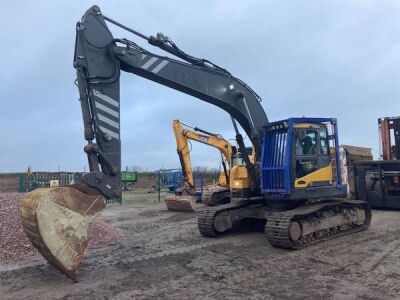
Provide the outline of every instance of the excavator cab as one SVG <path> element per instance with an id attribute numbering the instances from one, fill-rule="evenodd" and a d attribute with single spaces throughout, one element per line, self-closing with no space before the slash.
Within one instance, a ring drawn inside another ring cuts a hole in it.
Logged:
<path id="1" fill-rule="evenodd" d="M 239 196 L 237 200 L 232 198 L 230 206 L 222 206 L 199 213 L 198 226 L 201 233 L 206 236 L 216 236 L 225 232 L 234 230 L 243 224 L 250 227 L 255 224 L 257 229 L 263 224 L 265 234 L 270 244 L 276 247 L 291 249 L 301 249 L 319 242 L 363 230 L 369 227 L 371 216 L 371 211 L 367 202 L 354 200 L 348 202 L 344 196 L 346 191 L 341 181 L 339 159 L 337 125 L 336 119 L 330 118 L 291 118 L 286 120 L 270 123 L 264 126 L 264 131 L 260 164 L 260 188 L 261 196 L 250 191 L 250 196 L 246 199 Z M 252 178 L 249 174 L 251 168 L 243 168 L 243 178 Z"/>
<path id="2" fill-rule="evenodd" d="M 271 123 L 265 127 L 265 132 L 261 164 L 262 187 L 263 193 L 270 197 L 279 199 L 296 200 L 327 197 L 338 197 L 343 196 L 346 190 L 342 185 L 340 173 L 340 165 L 334 162 L 339 160 L 337 125 L 336 118 L 291 118 L 283 121 Z"/>

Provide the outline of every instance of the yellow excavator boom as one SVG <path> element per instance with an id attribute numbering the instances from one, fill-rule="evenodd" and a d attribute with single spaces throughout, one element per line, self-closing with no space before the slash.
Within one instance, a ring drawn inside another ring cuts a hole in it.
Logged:
<path id="1" fill-rule="evenodd" d="M 182 126 L 183 124 L 178 120 L 173 120 L 173 130 L 175 135 L 177 147 L 177 151 L 180 161 L 183 173 L 184 183 L 184 189 L 174 196 L 167 196 L 165 200 L 168 210 L 187 211 L 195 211 L 195 191 L 193 171 L 191 166 L 189 140 L 196 141 L 213 147 L 219 150 L 224 159 L 228 165 L 229 169 L 224 168 L 224 170 L 220 176 L 218 182 L 219 186 L 226 190 L 229 186 L 230 170 L 232 166 L 232 159 L 233 149 L 229 142 L 221 137 L 220 135 L 210 133 L 197 128 L 190 130 Z"/>

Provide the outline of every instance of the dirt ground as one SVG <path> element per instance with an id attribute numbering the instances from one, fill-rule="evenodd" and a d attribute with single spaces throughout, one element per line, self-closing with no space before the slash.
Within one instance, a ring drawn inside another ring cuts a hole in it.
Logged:
<path id="1" fill-rule="evenodd" d="M 104 211 L 100 219 L 114 226 L 120 233 L 120 237 L 105 248 L 89 250 L 78 274 L 79 282 L 74 284 L 40 258 L 0 264 L 0 299 L 212 299 L 400 299 L 400 211 L 374 211 L 372 223 L 369 230 L 296 251 L 277 249 L 270 246 L 261 232 L 229 234 L 216 239 L 202 237 L 197 230 L 196 213 L 180 213 L 167 211 L 163 203 L 154 203 L 155 194 L 125 194 L 123 206 L 115 206 Z"/>

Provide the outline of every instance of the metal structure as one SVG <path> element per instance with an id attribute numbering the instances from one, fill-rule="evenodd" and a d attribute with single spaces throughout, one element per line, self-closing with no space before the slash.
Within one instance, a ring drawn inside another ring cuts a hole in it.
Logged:
<path id="1" fill-rule="evenodd" d="M 357 199 L 356 194 L 355 188 L 354 169 L 354 163 L 358 161 L 373 160 L 372 149 L 363 147 L 347 145 L 340 145 L 339 149 L 340 157 L 340 161 L 342 176 L 341 174 L 343 184 L 347 184 L 347 199 Z"/>
<path id="2" fill-rule="evenodd" d="M 356 178 L 356 195 L 357 199 L 361 199 L 370 203 L 372 207 L 381 208 L 400 209 L 400 117 L 386 117 L 378 119 L 378 124 L 380 136 L 380 140 L 381 160 L 377 161 L 364 161 L 355 163 L 354 174 L 354 178 Z"/>
<path id="3" fill-rule="evenodd" d="M 181 169 L 160 169 L 155 172 L 156 176 L 156 190 L 158 194 L 158 203 L 161 199 L 161 189 L 168 189 L 168 191 L 175 194 L 184 188 L 184 175 Z M 200 199 L 203 193 L 203 178 L 202 174 L 194 172 L 193 177 L 193 192 L 194 196 Z"/>
<path id="4" fill-rule="evenodd" d="M 18 192 L 23 193 L 32 191 L 38 188 L 45 188 L 51 186 L 51 181 L 56 181 L 58 186 L 67 186 L 73 183 L 75 177 L 75 173 L 71 172 L 32 172 L 22 175 L 20 175 L 18 179 Z"/>
<path id="5" fill-rule="evenodd" d="M 381 160 L 383 161 L 363 161 L 355 162 L 354 175 L 356 179 L 356 195 L 357 199 L 361 199 L 369 202 L 372 207 L 379 208 L 400 209 L 400 184 L 399 180 L 400 176 L 400 162 L 396 160 L 391 160 L 387 161 Z"/>
<path id="6" fill-rule="evenodd" d="M 381 159 L 386 160 L 400 160 L 400 117 L 386 117 L 378 119 L 378 123 L 380 138 Z"/>
<path id="7" fill-rule="evenodd" d="M 183 186 L 183 173 L 181 169 L 160 169 L 160 170 L 155 171 L 156 175 L 157 190 L 166 189 L 167 189 L 171 192 L 175 192 L 175 191 Z"/>
<path id="8" fill-rule="evenodd" d="M 21 203 L 22 225 L 31 241 L 48 261 L 75 281 L 75 272 L 80 266 L 87 241 L 84 231 L 92 217 L 104 208 L 105 199 L 120 197 L 121 146 L 120 135 L 120 71 L 125 71 L 166 86 L 217 106 L 229 114 L 236 134 L 236 140 L 245 165 L 231 172 L 231 203 L 208 208 L 198 213 L 198 229 L 205 236 L 215 236 L 254 223 L 265 225 L 266 237 L 273 246 L 294 249 L 299 249 L 318 242 L 365 229 L 369 226 L 371 214 L 368 204 L 362 201 L 346 201 L 343 197 L 345 192 L 340 181 L 340 163 L 332 168 L 332 161 L 337 155 L 338 136 L 336 119 L 308 118 L 290 119 L 270 124 L 265 112 L 260 103 L 261 99 L 249 86 L 226 70 L 207 60 L 193 57 L 180 50 L 173 41 L 163 34 L 147 37 L 103 15 L 98 6 L 92 6 L 76 26 L 76 39 L 74 60 L 84 125 L 84 134 L 87 144 L 84 149 L 88 158 L 90 172 L 84 175 L 80 181 L 69 187 L 41 190 L 29 194 Z M 106 20 L 136 35 L 181 60 L 176 60 L 154 54 L 126 39 L 114 39 L 106 24 Z M 250 160 L 237 123 L 242 127 L 254 147 L 254 164 Z M 55 229 L 44 232 L 42 228 Z M 38 225 L 42 222 L 46 223 L 45 227 Z M 335 149 L 331 154 L 330 146 Z"/>
<path id="9" fill-rule="evenodd" d="M 28 171 L 27 173 L 19 176 L 18 179 L 18 193 L 25 193 L 33 191 L 39 188 L 60 187 L 66 187 L 74 183 L 79 181 L 85 173 L 81 172 L 32 172 Z M 127 183 L 131 184 L 137 181 L 137 172 L 128 172 L 128 175 L 124 175 L 125 170 L 121 174 L 121 186 Z M 121 197 L 117 197 L 106 199 L 107 206 L 111 206 L 115 204 L 122 204 L 122 195 Z"/>
<path id="10" fill-rule="evenodd" d="M 138 173 L 135 171 L 122 171 L 121 174 L 121 189 L 127 191 L 133 190 L 132 189 L 134 185 L 137 181 L 138 177 Z"/>

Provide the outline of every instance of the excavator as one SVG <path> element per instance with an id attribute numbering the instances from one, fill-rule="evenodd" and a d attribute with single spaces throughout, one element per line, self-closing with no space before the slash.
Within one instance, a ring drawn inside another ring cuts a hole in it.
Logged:
<path id="1" fill-rule="evenodd" d="M 194 179 L 190 157 L 190 140 L 196 141 L 216 148 L 220 151 L 223 170 L 220 175 L 218 180 L 218 184 L 206 189 L 201 197 L 201 201 L 207 205 L 214 205 L 229 202 L 230 193 L 229 190 L 230 176 L 229 174 L 232 167 L 233 154 L 236 153 L 236 148 L 231 146 L 231 144 L 221 136 L 196 127 L 190 130 L 187 125 L 185 129 L 179 120 L 173 120 L 173 126 L 174 134 L 176 139 L 177 147 L 177 151 L 180 161 L 183 173 L 184 186 L 172 196 L 166 196 L 165 201 L 166 205 L 169 210 L 178 211 L 185 211 L 192 212 L 196 211 L 196 203 L 199 199 L 195 192 Z"/>
<path id="2" fill-rule="evenodd" d="M 243 156 L 244 167 L 230 177 L 233 181 L 235 176 L 242 180 L 231 188 L 231 203 L 208 207 L 198 214 L 198 228 L 202 235 L 212 237 L 237 230 L 243 222 L 252 221 L 265 225 L 265 236 L 272 246 L 291 249 L 301 249 L 319 242 L 367 229 L 371 219 L 371 210 L 367 202 L 345 199 L 345 190 L 340 177 L 337 122 L 336 118 L 293 118 L 269 123 L 258 94 L 244 82 L 225 69 L 205 59 L 199 59 L 184 52 L 169 38 L 161 33 L 149 37 L 126 26 L 104 15 L 98 6 L 91 6 L 76 25 L 76 38 L 74 59 L 84 127 L 84 137 L 88 144 L 83 148 L 87 155 L 90 172 L 84 175 L 79 182 L 67 187 L 38 189 L 27 194 L 20 205 L 22 225 L 31 242 L 51 264 L 75 281 L 77 271 L 82 261 L 87 243 L 87 226 L 105 206 L 105 199 L 121 197 L 120 80 L 121 71 L 128 72 L 181 92 L 219 107 L 230 115 L 238 146 Z M 154 54 L 125 38 L 114 38 L 106 23 L 120 27 L 175 57 L 175 59 Z M 239 129 L 240 124 L 254 148 L 254 163 L 251 162 Z"/>

